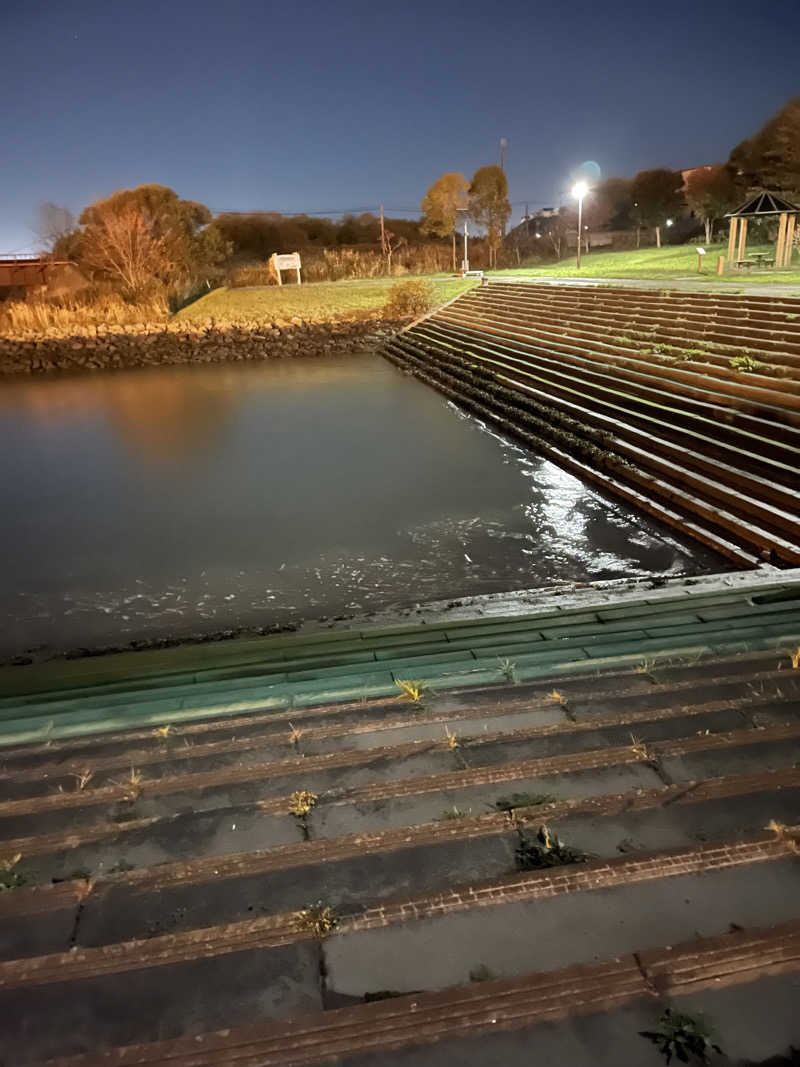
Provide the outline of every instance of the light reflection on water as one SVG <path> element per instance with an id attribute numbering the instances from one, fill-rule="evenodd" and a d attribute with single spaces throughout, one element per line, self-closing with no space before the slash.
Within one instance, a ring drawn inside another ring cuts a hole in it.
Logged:
<path id="1" fill-rule="evenodd" d="M 668 529 L 601 496 L 553 464 L 522 450 L 453 407 L 432 390 L 373 357 L 173 368 L 20 381 L 0 384 L 0 475 L 5 517 L 0 533 L 0 654 L 31 648 L 124 643 L 135 638 L 261 625 L 553 583 L 652 574 L 700 573 L 725 566 L 714 554 L 680 542 Z"/>

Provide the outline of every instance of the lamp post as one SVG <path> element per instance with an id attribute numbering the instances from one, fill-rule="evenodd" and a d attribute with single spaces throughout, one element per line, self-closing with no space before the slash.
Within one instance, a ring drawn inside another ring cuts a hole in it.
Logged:
<path id="1" fill-rule="evenodd" d="M 578 201 L 577 249 L 577 269 L 580 270 L 581 262 L 581 247 L 583 231 L 582 228 L 582 207 L 583 199 L 588 191 L 588 184 L 582 181 L 575 184 L 572 190 L 572 194 Z"/>

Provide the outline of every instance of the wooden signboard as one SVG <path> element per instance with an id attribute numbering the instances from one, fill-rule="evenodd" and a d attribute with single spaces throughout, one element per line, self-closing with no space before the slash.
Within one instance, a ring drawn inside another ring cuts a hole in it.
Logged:
<path id="1" fill-rule="evenodd" d="M 301 285 L 301 262 L 299 253 L 295 253 L 288 254 L 281 254 L 273 253 L 270 258 L 269 262 L 271 270 L 275 273 L 279 285 L 282 285 L 281 270 L 296 270 L 297 276 L 297 283 Z"/>

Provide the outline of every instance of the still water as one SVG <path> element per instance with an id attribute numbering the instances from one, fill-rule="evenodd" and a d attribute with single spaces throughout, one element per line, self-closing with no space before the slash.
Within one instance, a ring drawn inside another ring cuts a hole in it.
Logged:
<path id="1" fill-rule="evenodd" d="M 8 380 L 0 385 L 0 483 L 3 519 L 0 529 L 0 655 L 31 649 L 121 644 L 136 639 L 336 616 L 426 600 L 534 587 L 560 580 L 586 580 L 649 574 L 701 573 L 725 568 L 718 556 L 678 539 L 670 530 L 599 494 L 546 460 L 525 452 L 461 413 L 438 394 L 375 356 L 163 368 L 82 376 Z"/>

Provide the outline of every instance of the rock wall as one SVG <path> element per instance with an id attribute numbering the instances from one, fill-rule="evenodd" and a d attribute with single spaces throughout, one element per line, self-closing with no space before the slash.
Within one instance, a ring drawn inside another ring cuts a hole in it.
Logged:
<path id="1" fill-rule="evenodd" d="M 201 324 L 173 323 L 152 325 L 95 327 L 82 330 L 51 328 L 45 333 L 16 336 L 0 335 L 0 375 L 66 371 L 79 371 L 175 364 L 277 359 L 349 353 L 371 349 L 381 339 L 396 329 L 398 324 L 373 319 L 366 320 L 308 324 L 298 319 L 291 327 L 260 322 L 229 324 Z"/>

